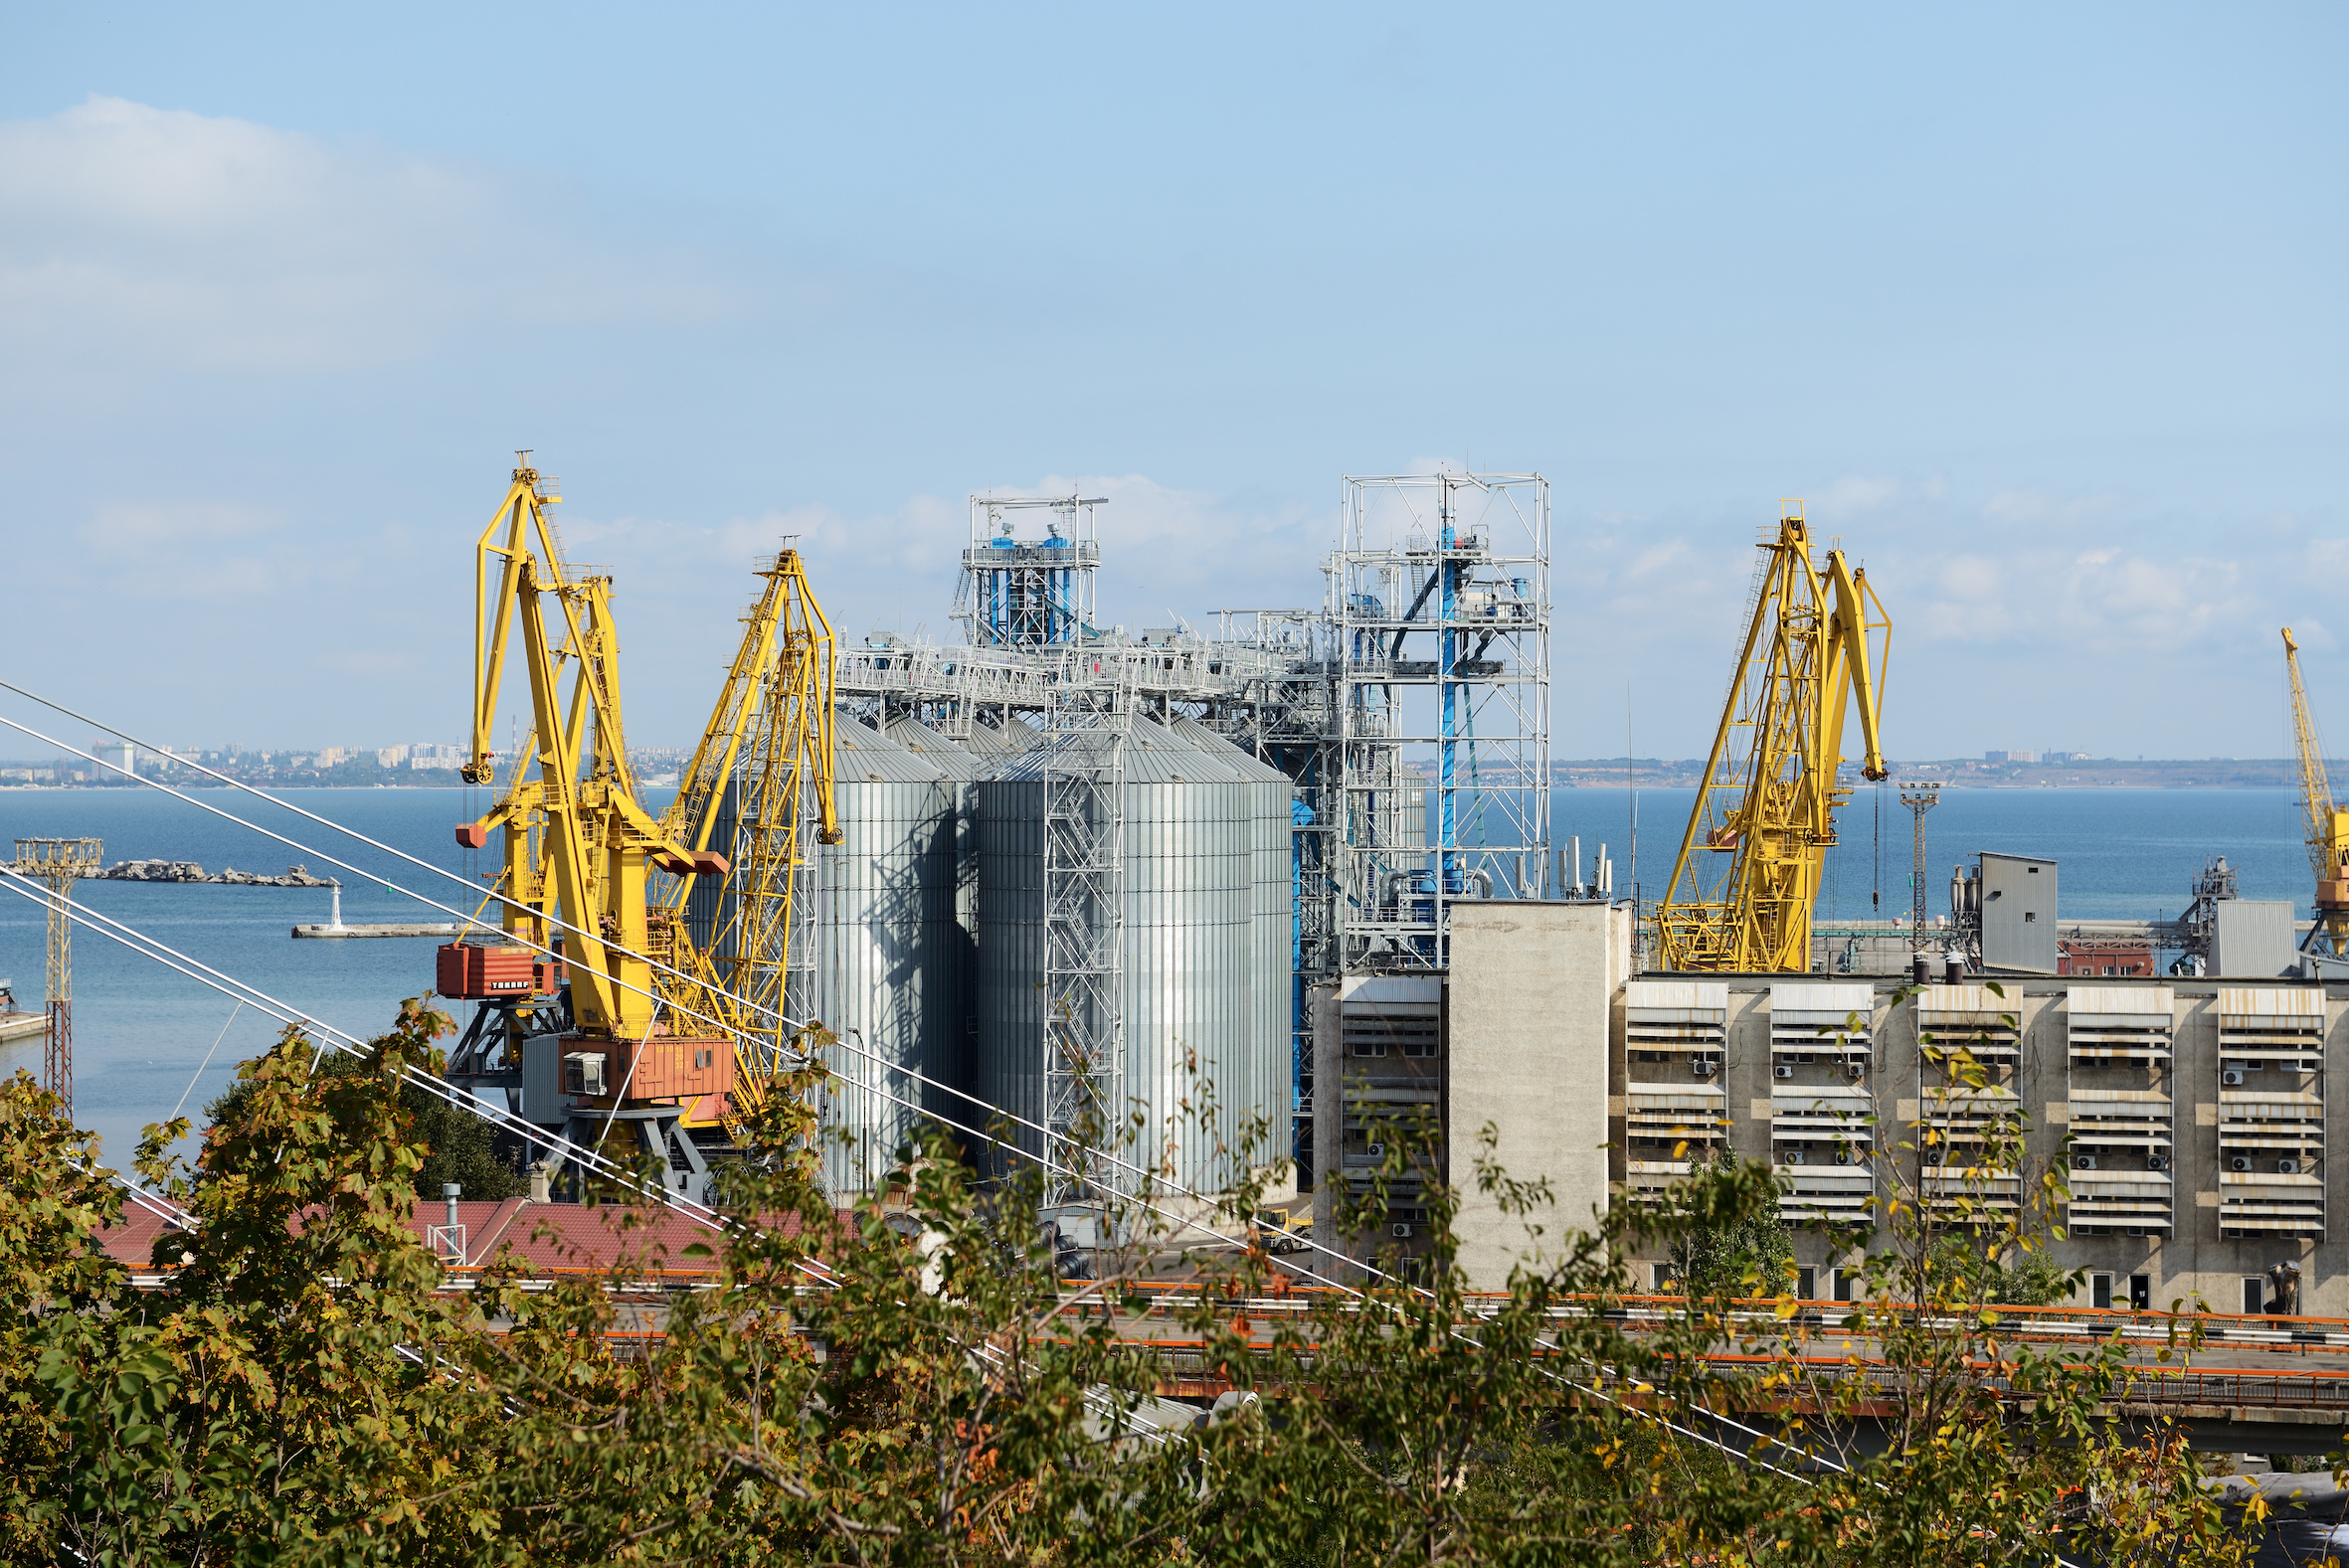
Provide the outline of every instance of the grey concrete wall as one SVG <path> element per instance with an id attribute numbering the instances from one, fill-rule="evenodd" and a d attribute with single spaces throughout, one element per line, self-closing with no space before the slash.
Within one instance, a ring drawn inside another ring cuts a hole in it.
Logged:
<path id="1" fill-rule="evenodd" d="M 2304 1314 L 2349 1317 L 2349 1073 L 2324 1075 L 2326 1235 L 2322 1238 L 2222 1238 L 2220 1230 L 2219 981 L 2102 977 L 2078 982 L 2095 988 L 2172 989 L 2172 1062 L 2161 1078 L 2173 1100 L 2173 1232 L 2170 1236 L 2078 1235 L 2060 1208 L 2037 1219 L 2067 1232 L 2050 1250 L 2061 1267 L 2112 1274 L 2115 1303 L 2125 1303 L 2128 1276 L 2148 1275 L 2154 1307 L 2199 1298 L 2218 1312 L 2241 1309 L 2243 1281 L 2284 1261 L 2300 1267 Z M 2070 1097 L 2075 1087 L 2122 1086 L 2124 1069 L 2069 1064 L 2067 981 L 2006 979 L 2004 1007 L 2021 1021 L 2020 1061 L 1995 1077 L 2014 1086 L 2031 1121 L 2024 1190 L 2065 1158 Z M 1913 1000 L 1894 1001 L 1897 985 L 1877 983 L 1876 1062 L 1868 1077 L 1881 1132 L 1880 1199 L 1915 1175 L 1915 1130 L 1927 1084 L 1939 1081 L 1919 1052 Z M 1725 1063 L 1734 1149 L 1746 1157 L 1770 1157 L 1770 1050 L 1767 976 L 1730 976 L 1730 1017 Z M 1835 1254 L 1822 1234 L 1799 1230 L 1793 1238 L 1797 1262 L 1816 1269 L 1819 1295 L 1827 1295 L 1828 1269 L 1857 1262 L 1858 1254 Z M 2324 986 L 2326 1059 L 2349 1047 L 2349 985 Z M 1610 1036 L 1613 1094 L 1624 1093 L 1623 1037 L 1619 1023 Z M 2299 988 L 2316 982 L 2248 978 L 2230 983 Z M 1642 1256 L 1636 1273 L 1644 1280 L 1656 1259 Z M 1893 1239 L 1880 1233 L 1870 1248 L 1888 1248 Z"/>
<path id="2" fill-rule="evenodd" d="M 1453 905 L 1447 1064 L 1450 1177 L 1461 1206 L 1456 1224 L 1460 1265 L 1477 1288 L 1500 1289 L 1520 1258 L 1557 1253 L 1563 1232 L 1590 1229 L 1609 1202 L 1610 1079 L 1621 988 L 1628 966 L 1631 935 L 1629 911 L 1591 904 L 1497 901 Z M 1554 1202 L 1526 1217 L 1506 1213 L 1498 1196 L 1479 1191 L 1475 1169 L 1488 1124 L 1498 1136 L 1491 1156 L 1514 1181 L 1547 1180 Z"/>

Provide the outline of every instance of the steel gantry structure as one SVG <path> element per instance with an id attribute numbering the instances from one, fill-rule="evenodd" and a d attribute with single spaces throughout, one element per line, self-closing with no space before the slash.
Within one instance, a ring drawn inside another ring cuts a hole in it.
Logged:
<path id="1" fill-rule="evenodd" d="M 1849 795 L 1837 783 L 1846 713 L 1856 700 L 1864 738 L 1863 777 L 1873 781 L 1887 777 L 1878 728 L 1891 624 L 1862 572 L 1849 567 L 1842 549 L 1829 550 L 1824 571 L 1813 565 L 1812 542 L 1800 501 L 1787 501 L 1774 534 L 1765 536 L 1750 595 L 1747 625 L 1716 737 L 1655 925 L 1663 969 L 1797 972 L 1810 968 L 1811 921 L 1828 849 L 1835 843 L 1835 810 Z M 1732 757 L 1732 734 L 1748 731 L 1746 754 Z M 1719 870 L 1708 874 L 1700 862 L 1716 856 Z"/>

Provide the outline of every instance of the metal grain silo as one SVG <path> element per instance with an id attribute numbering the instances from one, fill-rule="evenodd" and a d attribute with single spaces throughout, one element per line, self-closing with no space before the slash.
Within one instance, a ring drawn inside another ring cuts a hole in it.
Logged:
<path id="1" fill-rule="evenodd" d="M 976 815 L 978 781 L 988 771 L 982 761 L 958 743 L 911 718 L 902 716 L 888 720 L 883 733 L 908 751 L 941 770 L 954 796 L 955 916 L 961 939 L 957 945 L 957 987 L 952 1019 L 946 1035 L 932 1042 L 932 1076 L 968 1092 L 973 1044 L 971 993 L 975 972 L 978 920 L 978 873 Z M 949 1095 L 934 1107 L 968 1123 L 969 1104 Z"/>
<path id="2" fill-rule="evenodd" d="M 1254 822 L 1247 786 L 1233 766 L 1150 720 L 1134 719 L 1123 751 L 1121 995 L 1124 1039 L 1122 1094 L 1144 1120 L 1143 1144 L 1129 1156 L 1155 1166 L 1165 1161 L 1181 1185 L 1214 1190 L 1233 1175 L 1219 1149 L 1241 1115 L 1258 1108 L 1251 1008 L 1259 951 L 1253 940 Z M 1109 739 L 1085 733 L 1053 739 L 1004 763 L 979 789 L 980 920 L 978 1092 L 993 1103 L 1031 1121 L 1044 1121 L 1045 871 L 1043 783 L 1050 773 L 1103 764 Z M 1212 1081 L 1218 1112 L 1213 1127 L 1195 1121 L 1203 1080 Z"/>
<path id="3" fill-rule="evenodd" d="M 1253 834 L 1252 976 L 1254 983 L 1251 1008 L 1254 1039 L 1249 1061 L 1248 1104 L 1264 1115 L 1276 1154 L 1290 1151 L 1298 999 L 1293 988 L 1295 963 L 1294 811 L 1296 788 L 1289 777 L 1193 719 L 1180 718 L 1172 727 L 1175 733 L 1236 769 L 1245 781 L 1252 807 Z"/>
<path id="4" fill-rule="evenodd" d="M 834 1075 L 824 1100 L 826 1133 L 845 1129 L 855 1140 L 845 1148 L 828 1136 L 823 1152 L 826 1185 L 838 1195 L 867 1191 L 892 1168 L 897 1151 L 921 1119 L 912 1108 L 930 1097 L 896 1067 L 940 1076 L 958 1065 L 967 991 L 967 940 L 956 918 L 955 784 L 940 767 L 844 714 L 835 726 L 835 808 L 843 839 L 814 853 L 810 970 L 804 979 L 805 1011 L 844 1038 L 828 1055 Z"/>

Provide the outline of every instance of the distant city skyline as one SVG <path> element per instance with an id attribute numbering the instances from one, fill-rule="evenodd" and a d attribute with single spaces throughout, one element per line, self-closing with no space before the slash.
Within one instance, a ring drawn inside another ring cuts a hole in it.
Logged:
<path id="1" fill-rule="evenodd" d="M 618 8 L 282 15 L 260 7 L 27 13 L 0 68 L 0 475 L 19 681 L 136 732 L 252 736 L 452 735 L 468 722 L 472 547 L 520 446 L 565 480 L 571 548 L 614 571 L 632 740 L 689 744 L 713 700 L 759 555 L 795 537 L 840 635 L 947 634 L 972 491 L 1103 494 L 1102 613 L 1129 628 L 1319 600 L 1343 475 L 1453 466 L 1546 473 L 1555 499 L 1553 753 L 1702 753 L 1717 717 L 1755 539 L 1789 496 L 1865 564 L 1895 622 L 1885 744 L 1901 755 L 1979 756 L 2039 733 L 2094 754 L 2286 753 L 2279 625 L 2296 628 L 2319 716 L 2349 727 L 2349 620 L 2333 609 L 2349 551 L 2349 109 L 2336 86 L 2349 12 L 2294 4 L 2257 9 L 1987 6 L 1959 11 L 1372 7 L 1029 14 L 721 8 L 669 28 Z"/>

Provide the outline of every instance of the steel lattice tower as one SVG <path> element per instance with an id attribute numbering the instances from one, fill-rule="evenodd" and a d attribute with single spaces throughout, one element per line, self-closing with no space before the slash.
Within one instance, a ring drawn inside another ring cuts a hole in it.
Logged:
<path id="1" fill-rule="evenodd" d="M 1548 487 L 1541 475 L 1443 473 L 1346 479 L 1343 547 L 1326 562 L 1338 689 L 1334 726 L 1340 776 L 1334 889 L 1339 970 L 1346 973 L 1448 967 L 1448 906 L 1462 899 L 1538 898 L 1546 886 L 1548 864 Z"/>
<path id="2" fill-rule="evenodd" d="M 1911 954 L 1920 954 L 1925 950 L 1926 856 L 1925 814 L 1938 803 L 1937 789 L 1929 786 L 1911 786 L 1901 789 L 1900 802 L 1912 811 L 1913 829 L 1911 889 Z"/>
<path id="3" fill-rule="evenodd" d="M 102 864 L 100 840 L 93 838 L 17 838 L 15 869 L 19 875 L 42 882 L 50 890 L 47 927 L 45 991 L 48 1026 L 44 1046 L 43 1086 L 60 1096 L 65 1114 L 71 1119 L 73 1100 L 72 1028 L 71 892 L 74 883 Z"/>

